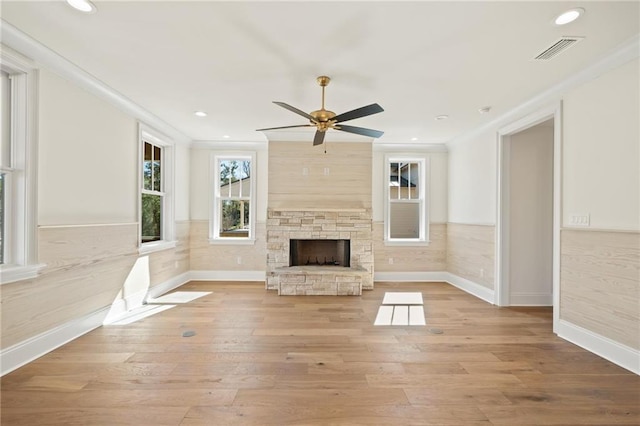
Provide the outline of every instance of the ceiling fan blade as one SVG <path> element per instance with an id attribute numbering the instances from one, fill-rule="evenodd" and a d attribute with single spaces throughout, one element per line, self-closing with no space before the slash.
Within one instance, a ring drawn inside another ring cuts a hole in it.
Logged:
<path id="1" fill-rule="evenodd" d="M 315 127 L 314 125 L 308 124 L 306 125 L 298 125 L 286 126 L 278 127 L 266 128 L 256 129 L 256 131 L 265 131 L 281 129 L 295 128 L 306 127 Z"/>
<path id="2" fill-rule="evenodd" d="M 326 131 L 321 132 L 321 131 L 317 130 L 314 137 L 313 146 L 314 146 L 322 144 L 324 141 Z"/>
<path id="3" fill-rule="evenodd" d="M 335 129 L 347 132 L 375 138 L 378 138 L 384 134 L 384 132 L 376 130 L 359 127 L 353 126 L 344 125 L 340 125 L 335 127 Z"/>
<path id="4" fill-rule="evenodd" d="M 309 114 L 301 110 L 294 107 L 283 102 L 274 101 L 273 103 L 282 107 L 286 109 L 304 117 L 314 122 L 315 122 L 315 118 Z"/>
<path id="5" fill-rule="evenodd" d="M 370 105 L 355 109 L 335 116 L 332 120 L 337 123 L 351 120 L 362 117 L 382 112 L 384 111 L 382 107 L 376 103 Z"/>

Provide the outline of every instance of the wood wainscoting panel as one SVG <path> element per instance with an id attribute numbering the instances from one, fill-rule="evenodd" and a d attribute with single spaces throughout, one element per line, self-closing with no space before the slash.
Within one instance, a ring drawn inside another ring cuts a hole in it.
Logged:
<path id="1" fill-rule="evenodd" d="M 385 245 L 384 238 L 384 222 L 373 222 L 374 263 L 376 272 L 421 272 L 442 271 L 446 271 L 447 251 L 447 224 L 429 224 L 429 245 L 419 246 L 409 246 Z M 393 259 L 391 264 L 388 259 Z"/>
<path id="2" fill-rule="evenodd" d="M 263 221 L 256 223 L 256 240 L 254 244 L 209 244 L 209 222 L 205 220 L 191 221 L 190 240 L 190 269 L 194 271 L 247 271 L 264 270 L 266 266 L 266 225 Z"/>
<path id="3" fill-rule="evenodd" d="M 493 290 L 495 286 L 494 282 L 495 258 L 495 226 L 488 225 L 448 223 L 446 228 L 447 234 L 447 271 L 451 273 Z"/>
<path id="4" fill-rule="evenodd" d="M 40 227 L 38 232 L 39 260 L 47 265 L 37 278 L 3 285 L 0 297 L 2 308 L 1 317 L 2 349 L 7 348 L 101 309 L 112 304 L 137 258 L 137 224 L 118 224 Z"/>
<path id="5" fill-rule="evenodd" d="M 637 350 L 640 349 L 640 232 L 624 232 L 563 229 L 561 233 L 561 273 L 560 296 L 560 318 L 591 331 Z"/>

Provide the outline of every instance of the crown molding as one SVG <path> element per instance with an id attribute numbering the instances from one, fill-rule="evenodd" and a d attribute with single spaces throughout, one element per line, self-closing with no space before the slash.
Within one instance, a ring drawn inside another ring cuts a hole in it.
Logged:
<path id="1" fill-rule="evenodd" d="M 461 142 L 467 141 L 487 131 L 498 129 L 511 121 L 518 119 L 534 111 L 557 101 L 567 92 L 608 72 L 623 65 L 632 60 L 637 59 L 640 55 L 640 34 L 637 34 L 619 45 L 607 54 L 580 71 L 547 89 L 493 120 L 479 127 L 461 135 L 446 143 L 449 148 Z"/>
<path id="2" fill-rule="evenodd" d="M 5 21 L 0 19 L 0 37 L 2 44 L 29 58 L 36 63 L 73 82 L 93 94 L 115 106 L 127 114 L 165 134 L 176 142 L 189 144 L 192 139 L 144 108 L 87 72 L 35 39 L 24 33 L 14 26 Z"/>

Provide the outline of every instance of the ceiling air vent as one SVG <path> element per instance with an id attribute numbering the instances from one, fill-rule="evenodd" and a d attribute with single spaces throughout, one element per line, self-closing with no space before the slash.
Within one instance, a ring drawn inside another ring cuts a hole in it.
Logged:
<path id="1" fill-rule="evenodd" d="M 561 53 L 574 45 L 578 42 L 585 38 L 583 37 L 563 36 L 555 42 L 550 46 L 538 54 L 533 60 L 549 60 L 555 57 Z"/>

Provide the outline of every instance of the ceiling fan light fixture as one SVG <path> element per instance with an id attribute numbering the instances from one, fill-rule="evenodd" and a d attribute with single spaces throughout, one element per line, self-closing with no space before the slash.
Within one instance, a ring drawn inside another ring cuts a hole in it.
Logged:
<path id="1" fill-rule="evenodd" d="M 443 115 L 439 115 L 435 117 L 435 120 L 440 121 L 445 120 L 449 118 L 449 116 L 445 114 L 441 114 Z"/>
<path id="2" fill-rule="evenodd" d="M 585 11 L 583 8 L 575 8 L 566 11 L 556 17 L 554 21 L 555 25 L 560 26 L 568 24 L 578 19 Z"/>
<path id="3" fill-rule="evenodd" d="M 68 5 L 81 12 L 89 14 L 91 13 L 95 13 L 97 10 L 96 6 L 88 0 L 65 0 Z"/>
<path id="4" fill-rule="evenodd" d="M 478 110 L 480 114 L 485 114 L 490 112 L 492 108 L 491 106 L 486 106 L 479 108 L 479 110 Z"/>

